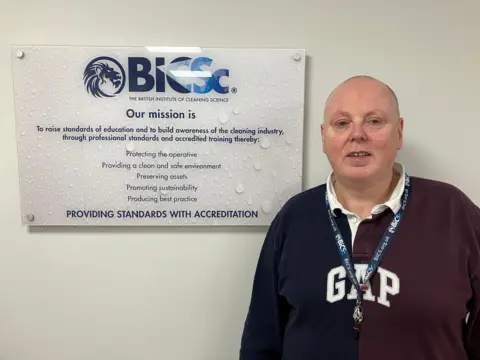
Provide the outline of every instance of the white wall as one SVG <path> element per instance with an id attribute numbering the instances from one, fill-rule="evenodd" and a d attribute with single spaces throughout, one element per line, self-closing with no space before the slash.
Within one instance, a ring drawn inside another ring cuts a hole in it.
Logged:
<path id="1" fill-rule="evenodd" d="M 78 228 L 30 229 L 20 226 L 20 215 L 11 70 L 9 48 L 10 44 L 123 45 L 258 47 L 305 47 L 309 55 L 308 68 L 304 180 L 307 188 L 323 182 L 330 169 L 321 149 L 319 126 L 322 120 L 322 103 L 331 89 L 347 77 L 361 73 L 371 74 L 387 82 L 397 91 L 405 121 L 406 145 L 400 156 L 410 174 L 430 177 L 455 183 L 480 204 L 478 145 L 480 128 L 480 50 L 478 41 L 480 4 L 479 0 L 441 2 L 432 0 L 387 2 L 378 0 L 356 1 L 312 0 L 280 1 L 149 1 L 38 1 L 2 0 L 0 11 L 0 155 L 0 360 L 117 360 L 121 359 L 232 360 L 236 358 L 258 252 L 266 229 L 232 229 Z"/>

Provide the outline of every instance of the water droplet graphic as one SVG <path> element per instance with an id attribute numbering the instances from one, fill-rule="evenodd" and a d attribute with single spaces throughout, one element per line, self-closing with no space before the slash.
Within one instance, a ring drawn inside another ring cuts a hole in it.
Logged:
<path id="1" fill-rule="evenodd" d="M 234 108 L 233 111 L 234 114 L 236 115 L 240 114 L 241 110 L 238 108 Z"/>
<path id="2" fill-rule="evenodd" d="M 238 184 L 236 187 L 236 192 L 240 194 L 244 192 L 245 189 L 244 188 L 243 184 Z"/>
<path id="3" fill-rule="evenodd" d="M 292 139 L 288 137 L 285 139 L 286 144 L 291 145 L 292 143 Z"/>
<path id="4" fill-rule="evenodd" d="M 264 149 L 270 148 L 271 144 L 268 138 L 264 138 L 262 141 L 260 146 Z"/>
<path id="5" fill-rule="evenodd" d="M 222 113 L 219 115 L 219 119 L 220 123 L 224 124 L 228 122 L 228 115 L 224 113 Z"/>
<path id="6" fill-rule="evenodd" d="M 135 144 L 134 143 L 130 143 L 126 145 L 126 150 L 130 152 L 134 151 L 135 147 Z"/>
<path id="7" fill-rule="evenodd" d="M 263 201 L 261 207 L 263 212 L 267 214 L 271 213 L 273 209 L 272 207 L 272 203 L 268 200 L 264 200 L 266 201 Z"/>
<path id="8" fill-rule="evenodd" d="M 37 90 L 35 89 L 33 89 L 31 90 L 32 94 L 36 94 Z"/>
<path id="9" fill-rule="evenodd" d="M 250 207 L 253 203 L 253 202 L 251 198 L 250 197 L 247 201 L 247 203 Z"/>
<path id="10" fill-rule="evenodd" d="M 255 170 L 260 170 L 262 167 L 261 163 L 258 161 L 256 162 L 255 162 L 253 166 Z"/>

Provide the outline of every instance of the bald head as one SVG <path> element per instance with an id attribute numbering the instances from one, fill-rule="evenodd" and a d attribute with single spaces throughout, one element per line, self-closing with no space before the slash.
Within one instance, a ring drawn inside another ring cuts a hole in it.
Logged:
<path id="1" fill-rule="evenodd" d="M 359 100 L 363 97 L 369 97 L 369 100 L 376 99 L 380 105 L 382 102 L 382 106 L 390 108 L 396 118 L 400 118 L 400 113 L 398 99 L 393 90 L 386 84 L 373 77 L 365 75 L 358 75 L 350 78 L 344 81 L 333 90 L 327 99 L 324 111 L 324 122 L 328 118 L 328 114 L 331 113 L 332 107 L 343 100 L 347 102 L 354 99 Z"/>

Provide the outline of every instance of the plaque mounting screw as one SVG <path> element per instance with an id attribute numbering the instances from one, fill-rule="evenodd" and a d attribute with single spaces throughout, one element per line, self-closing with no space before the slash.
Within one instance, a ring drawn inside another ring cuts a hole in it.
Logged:
<path id="1" fill-rule="evenodd" d="M 298 62 L 299 61 L 302 59 L 301 55 L 297 53 L 295 53 L 293 57 L 294 60 Z"/>
<path id="2" fill-rule="evenodd" d="M 23 59 L 25 55 L 23 51 L 19 50 L 16 54 L 17 58 L 22 59 Z"/>
<path id="3" fill-rule="evenodd" d="M 32 222 L 34 219 L 35 218 L 33 214 L 27 214 L 26 217 L 27 221 Z"/>

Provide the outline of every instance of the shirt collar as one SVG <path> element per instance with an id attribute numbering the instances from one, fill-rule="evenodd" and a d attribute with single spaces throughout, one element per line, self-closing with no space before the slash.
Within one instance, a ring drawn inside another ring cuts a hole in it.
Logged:
<path id="1" fill-rule="evenodd" d="M 372 210 L 372 214 L 378 214 L 389 208 L 395 213 L 397 213 L 401 207 L 401 198 L 404 191 L 405 185 L 405 169 L 403 165 L 395 162 L 394 169 L 400 173 L 399 180 L 390 197 L 385 203 L 375 205 Z M 332 214 L 336 216 L 335 210 L 341 210 L 343 214 L 350 215 L 356 215 L 344 208 L 338 200 L 335 191 L 333 184 L 334 182 L 334 175 L 332 171 L 327 180 L 327 194 L 328 200 L 330 204 L 330 209 L 332 212 Z"/>

